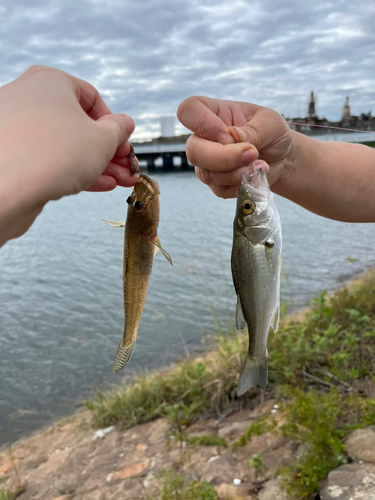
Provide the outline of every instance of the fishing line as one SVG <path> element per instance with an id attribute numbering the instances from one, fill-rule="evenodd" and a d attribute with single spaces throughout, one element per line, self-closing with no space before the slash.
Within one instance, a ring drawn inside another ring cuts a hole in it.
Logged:
<path id="1" fill-rule="evenodd" d="M 274 120 L 266 118 L 264 118 L 264 121 L 266 121 L 278 123 L 286 123 L 289 125 L 295 125 L 313 127 L 332 129 L 334 129 L 342 131 L 355 132 L 371 134 L 375 134 L 375 131 L 365 130 L 354 129 L 342 127 L 339 127 L 324 125 L 313 124 L 298 122 L 283 120 Z"/>
<path id="2" fill-rule="evenodd" d="M 339 127 L 323 125 L 311 124 L 302 123 L 290 121 L 286 121 L 287 124 L 298 125 L 323 128 L 334 129 L 338 130 L 355 132 L 366 133 L 375 134 L 375 131 L 370 131 L 355 129 Z"/>
<path id="3" fill-rule="evenodd" d="M 88 103 L 89 103 L 93 110 L 94 109 L 98 114 L 100 119 L 101 115 L 99 111 L 90 101 L 82 91 L 80 88 L 80 92 L 81 96 L 85 98 Z"/>

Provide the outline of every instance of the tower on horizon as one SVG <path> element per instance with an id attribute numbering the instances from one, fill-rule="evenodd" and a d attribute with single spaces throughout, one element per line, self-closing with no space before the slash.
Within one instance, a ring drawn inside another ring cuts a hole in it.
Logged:
<path id="1" fill-rule="evenodd" d="M 349 97 L 346 97 L 346 101 L 344 106 L 343 107 L 342 115 L 342 119 L 349 118 L 350 118 L 351 114 L 351 112 L 349 102 Z"/>
<path id="2" fill-rule="evenodd" d="M 307 122 L 308 123 L 315 123 L 317 118 L 315 107 L 316 100 L 313 91 L 311 91 L 310 97 L 310 101 L 308 105 Z"/>

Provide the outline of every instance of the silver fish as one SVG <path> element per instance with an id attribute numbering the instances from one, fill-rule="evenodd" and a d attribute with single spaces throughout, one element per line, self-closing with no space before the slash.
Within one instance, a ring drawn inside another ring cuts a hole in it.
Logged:
<path id="1" fill-rule="evenodd" d="M 234 233 L 231 262 L 233 282 L 237 296 L 236 321 L 236 328 L 240 330 L 248 327 L 249 347 L 239 380 L 237 392 L 239 396 L 243 394 L 252 387 L 257 385 L 264 390 L 267 384 L 268 374 L 268 363 L 267 340 L 269 329 L 277 330 L 279 321 L 280 299 L 280 280 L 282 243 L 280 218 L 264 170 L 254 168 L 244 173 L 242 177 L 241 186 L 238 192 L 236 212 L 234 222 Z"/>

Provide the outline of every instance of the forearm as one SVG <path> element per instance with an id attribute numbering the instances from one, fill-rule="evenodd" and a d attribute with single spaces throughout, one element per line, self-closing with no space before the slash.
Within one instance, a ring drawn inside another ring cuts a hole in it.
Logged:
<path id="1" fill-rule="evenodd" d="M 293 144 L 290 152 L 286 158 L 283 173 L 280 178 L 272 187 L 275 192 L 288 199 L 319 215 L 329 218 L 349 222 L 375 222 L 375 150 L 366 146 L 355 144 L 326 142 L 313 139 L 293 131 Z"/>
<path id="2" fill-rule="evenodd" d="M 12 162 L 12 169 L 4 168 L 9 160 L 6 157 L 3 150 L 0 159 L 0 247 L 7 241 L 23 234 L 31 225 L 36 216 L 42 211 L 44 204 L 40 198 L 38 190 L 34 188 L 37 183 L 35 179 L 29 179 L 25 174 L 17 177 L 17 166 L 13 157 Z"/>

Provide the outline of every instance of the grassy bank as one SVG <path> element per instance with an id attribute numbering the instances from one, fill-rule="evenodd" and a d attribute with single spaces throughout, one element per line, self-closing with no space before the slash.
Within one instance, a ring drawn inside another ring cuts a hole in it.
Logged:
<path id="1" fill-rule="evenodd" d="M 284 422 L 279 432 L 305 445 L 306 452 L 289 467 L 278 472 L 284 477 L 286 489 L 295 498 L 307 498 L 317 490 L 319 483 L 331 469 L 347 461 L 343 439 L 350 430 L 374 423 L 375 400 L 369 389 L 375 385 L 375 272 L 371 272 L 355 286 L 340 291 L 330 298 L 324 293 L 312 301 L 312 307 L 301 320 L 285 320 L 277 333 L 269 337 L 269 384 L 266 393 L 278 399 Z M 158 373 L 138 376 L 128 384 L 108 392 L 99 392 L 86 405 L 92 412 L 98 426 L 102 427 L 117 423 L 126 427 L 162 416 L 169 418 L 178 432 L 202 414 L 223 413 L 230 407 L 240 404 L 236 396 L 237 382 L 247 348 L 247 335 L 237 335 L 233 328 L 225 332 L 219 329 L 216 338 L 216 349 L 204 357 L 183 360 L 173 367 Z M 272 415 L 252 425 L 236 445 L 240 446 L 246 443 L 252 435 L 272 431 L 275 427 Z M 255 390 L 241 398 L 241 405 L 252 405 L 259 392 Z"/>

